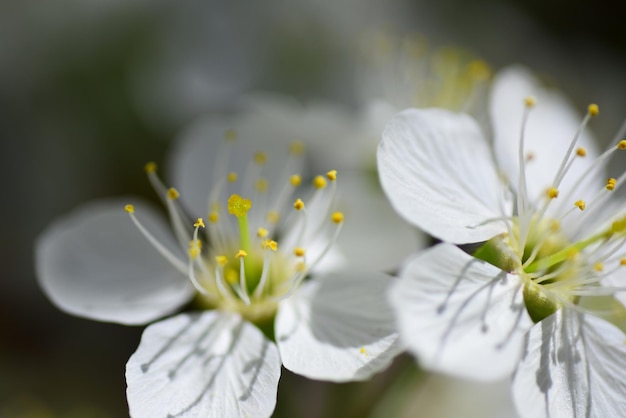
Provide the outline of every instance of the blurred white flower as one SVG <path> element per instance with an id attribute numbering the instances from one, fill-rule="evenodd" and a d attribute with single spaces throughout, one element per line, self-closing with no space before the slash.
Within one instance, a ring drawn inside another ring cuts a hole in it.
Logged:
<path id="1" fill-rule="evenodd" d="M 92 319 L 129 324 L 145 324 L 170 313 L 193 299 L 200 311 L 180 314 L 152 325 L 145 329 L 140 345 L 126 366 L 130 414 L 135 417 L 174 416 L 269 416 L 274 409 L 281 362 L 288 370 L 312 378 L 339 382 L 365 379 L 386 367 L 398 351 L 393 316 L 384 296 L 391 279 L 386 275 L 351 267 L 337 269 L 343 259 L 332 250 L 344 222 L 344 213 L 335 210 L 339 177 L 335 169 L 313 178 L 310 190 L 300 191 L 303 144 L 296 142 L 281 153 L 267 144 L 268 153 L 257 152 L 242 158 L 236 132 L 228 130 L 222 143 L 202 155 L 194 145 L 179 149 L 177 155 L 181 189 L 167 188 L 157 176 L 155 163 L 145 165 L 150 181 L 168 209 L 171 228 L 149 206 L 136 201 L 125 206 L 116 200 L 91 204 L 52 225 L 37 241 L 37 270 L 41 287 L 56 305 L 67 312 Z M 188 220 L 179 196 L 191 195 L 190 205 L 204 203 L 197 213 L 206 214 L 206 219 Z M 203 170 L 210 166 L 215 175 L 196 177 L 197 170 L 187 162 L 198 158 Z M 291 197 L 297 187 L 300 199 Z"/>
<path id="2" fill-rule="evenodd" d="M 481 243 L 473 257 L 450 243 L 440 244 L 407 262 L 390 296 L 398 318 L 401 336 L 426 368 L 468 378 L 487 381 L 502 378 L 513 372 L 513 397 L 520 415 L 527 417 L 619 416 L 625 408 L 626 379 L 626 334 L 618 327 L 626 314 L 624 306 L 626 251 L 626 222 L 622 203 L 609 200 L 626 175 L 603 182 L 606 163 L 613 153 L 626 148 L 625 140 L 598 156 L 585 128 L 589 119 L 598 114 L 598 107 L 591 104 L 581 124 L 559 94 L 542 90 L 528 73 L 518 68 L 503 71 L 495 81 L 491 107 L 494 124 L 494 153 L 474 119 L 440 109 L 408 110 L 395 117 L 385 130 L 378 154 L 381 182 L 396 210 L 408 220 L 445 241 L 456 244 Z"/>

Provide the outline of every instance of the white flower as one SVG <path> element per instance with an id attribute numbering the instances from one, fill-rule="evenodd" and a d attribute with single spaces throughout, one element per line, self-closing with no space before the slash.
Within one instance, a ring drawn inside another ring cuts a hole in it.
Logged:
<path id="1" fill-rule="evenodd" d="M 613 153 L 626 148 L 625 140 L 598 156 L 584 127 L 599 109 L 593 104 L 577 130 L 574 114 L 559 95 L 539 89 L 532 76 L 518 68 L 502 72 L 495 82 L 491 108 L 494 124 L 494 163 L 490 147 L 473 118 L 438 109 L 408 110 L 395 117 L 385 130 L 378 157 L 381 182 L 395 208 L 407 219 L 445 242 L 408 261 L 390 295 L 398 318 L 400 334 L 425 367 L 468 378 L 491 381 L 513 373 L 513 398 L 523 417 L 590 417 L 621 416 L 626 408 L 626 337 L 621 329 L 626 312 L 624 305 L 626 250 L 626 220 L 622 204 L 612 204 L 611 196 L 625 178 L 602 180 L 607 161 Z M 481 243 L 471 256 L 453 244 Z M 523 96 L 534 93 L 538 99 L 527 98 L 525 110 Z"/>
<path id="2" fill-rule="evenodd" d="M 336 270 L 341 261 L 332 248 L 344 223 L 344 214 L 334 210 L 338 179 L 335 169 L 314 178 L 310 190 L 301 191 L 300 166 L 303 146 L 296 142 L 282 153 L 267 154 L 258 152 L 244 160 L 236 149 L 235 132 L 228 131 L 223 145 L 204 155 L 206 163 L 214 169 L 215 175 L 184 184 L 180 191 L 165 186 L 156 174 L 156 164 L 145 165 L 150 180 L 168 210 L 171 227 L 147 205 L 135 200 L 126 206 L 117 200 L 90 204 L 52 225 L 37 242 L 37 270 L 41 286 L 58 308 L 82 317 L 125 324 L 144 324 L 164 316 L 193 300 L 196 312 L 179 314 L 147 327 L 138 348 L 128 361 L 126 372 L 128 401 L 132 417 L 186 417 L 269 416 L 274 409 L 281 363 L 291 371 L 312 378 L 339 382 L 365 379 L 387 366 L 398 350 L 392 312 L 384 297 L 390 278 L 382 273 L 370 273 L 355 269 Z M 205 219 L 187 220 L 179 198 L 182 194 L 204 202 Z M 185 164 L 198 149 L 192 146 L 178 153 L 180 171 L 195 169 Z M 206 181 L 212 184 L 210 192 L 204 189 Z M 295 189 L 302 198 L 290 198 Z M 248 167 L 237 171 L 228 170 L 237 167 Z"/>

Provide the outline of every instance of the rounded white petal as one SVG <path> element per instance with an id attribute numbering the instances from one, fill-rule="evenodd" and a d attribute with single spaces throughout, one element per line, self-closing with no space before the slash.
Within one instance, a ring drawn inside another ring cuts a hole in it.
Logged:
<path id="1" fill-rule="evenodd" d="M 441 240 L 457 243 L 466 243 L 483 241 L 507 230 L 503 222 L 493 222 L 494 218 L 502 217 L 502 211 L 510 212 L 501 201 L 504 188 L 492 160 L 491 152 L 476 122 L 467 115 L 457 114 L 441 109 L 408 109 L 396 115 L 384 130 L 377 156 L 381 183 L 394 208 L 408 221 Z"/>
<path id="2" fill-rule="evenodd" d="M 392 312 L 384 296 L 392 278 L 383 274 L 352 271 L 345 271 L 314 278 L 302 286 L 295 295 L 281 302 L 276 319 L 276 338 L 284 366 L 295 373 L 311 378 L 339 382 L 366 379 L 385 368 L 399 351 Z"/>
<path id="3" fill-rule="evenodd" d="M 146 323 L 174 311 L 192 297 L 193 289 L 188 279 L 171 265 L 146 239 L 135 226 L 124 208 L 126 203 L 134 202 L 136 216 L 156 238 L 172 251 L 176 251 L 176 244 L 163 219 L 148 206 L 131 200 L 108 200 L 87 204 L 52 224 L 38 239 L 36 245 L 36 269 L 39 282 L 44 291 L 56 306 L 69 313 L 97 320 L 133 325 Z"/>
<path id="4" fill-rule="evenodd" d="M 536 104 L 531 110 L 525 129 L 525 154 L 533 157 L 526 164 L 526 172 L 528 195 L 531 200 L 543 195 L 546 189 L 553 185 L 553 181 L 569 146 L 582 120 L 583 108 L 578 113 L 562 94 L 554 90 L 544 89 L 527 69 L 515 65 L 500 71 L 494 79 L 490 104 L 490 110 L 493 127 L 495 153 L 501 168 L 507 175 L 514 189 L 518 187 L 519 167 L 519 145 L 524 107 L 524 99 L 529 96 L 536 97 Z M 589 130 L 585 130 L 578 141 L 578 146 L 584 146 L 587 150 L 587 157 L 577 159 L 559 187 L 564 192 L 580 181 L 577 177 L 585 171 L 597 156 L 596 143 Z M 584 194 L 586 188 L 580 188 L 582 194 L 576 194 L 568 205 L 568 210 L 575 200 L 589 198 L 601 190 L 604 174 L 601 170 L 588 177 L 587 181 L 595 187 L 589 187 L 589 194 Z"/>
<path id="5" fill-rule="evenodd" d="M 626 406 L 626 335 L 619 329 L 610 323 L 590 315 L 584 315 L 572 309 L 564 308 L 535 325 L 530 332 L 526 351 L 513 379 L 513 397 L 522 418 L 616 417 L 623 416 Z"/>
<path id="6" fill-rule="evenodd" d="M 144 332 L 137 351 L 131 356 L 126 366 L 127 394 L 131 417 L 135 418 L 248 417 L 269 417 L 275 408 L 278 381 L 280 376 L 280 358 L 275 345 L 264 337 L 256 327 L 234 315 L 213 311 L 194 314 L 182 314 L 149 326 Z"/>
<path id="7" fill-rule="evenodd" d="M 406 264 L 400 274 L 400 280 L 391 288 L 390 299 L 397 318 L 400 336 L 411 352 L 417 356 L 421 365 L 428 369 L 466 378 L 485 381 L 503 378 L 512 372 L 520 356 L 524 335 L 532 325 L 523 303 L 522 285 L 518 277 L 507 273 L 487 263 L 471 257 L 455 246 L 448 244 L 441 244 L 424 252 Z"/>
<path id="8" fill-rule="evenodd" d="M 345 214 L 345 220 L 336 245 L 350 265 L 359 265 L 363 270 L 392 271 L 412 252 L 425 247 L 427 239 L 425 234 L 405 222 L 393 209 L 383 194 L 377 179 L 373 176 L 367 177 L 361 173 L 347 172 L 339 172 L 338 177 L 338 208 Z"/>

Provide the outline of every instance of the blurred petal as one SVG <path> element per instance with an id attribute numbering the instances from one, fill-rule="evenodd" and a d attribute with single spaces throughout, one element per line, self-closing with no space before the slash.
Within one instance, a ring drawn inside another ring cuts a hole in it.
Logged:
<path id="1" fill-rule="evenodd" d="M 486 222 L 502 216 L 506 209 L 500 201 L 504 188 L 496 171 L 488 145 L 475 121 L 466 115 L 452 113 L 441 109 L 429 109 L 423 110 L 409 109 L 395 116 L 385 129 L 378 151 L 378 168 L 382 185 L 393 206 L 405 219 L 444 241 L 463 243 L 484 241 L 507 230 L 502 222 Z"/>
<path id="2" fill-rule="evenodd" d="M 68 313 L 93 319 L 132 325 L 146 323 L 174 311 L 192 297 L 193 289 L 188 279 L 163 258 L 138 230 L 124 210 L 124 205 L 130 201 L 108 200 L 91 203 L 84 206 L 54 223 L 40 236 L 36 244 L 36 268 L 40 284 L 53 303 Z M 148 230 L 171 251 L 178 252 L 174 239 L 163 220 L 149 206 L 135 202 L 136 215 Z"/>
<path id="3" fill-rule="evenodd" d="M 278 381 L 280 376 L 280 359 L 275 345 L 264 337 L 256 327 L 234 315 L 212 310 L 198 314 L 182 314 L 149 326 L 144 332 L 137 351 L 131 356 L 126 366 L 127 396 L 131 415 L 135 418 L 172 417 L 269 417 L 275 408 Z"/>
<path id="4" fill-rule="evenodd" d="M 295 373 L 311 378 L 339 382 L 365 379 L 387 367 L 399 350 L 392 312 L 384 297 L 391 280 L 388 275 L 345 271 L 314 278 L 304 284 L 294 296 L 281 302 L 276 321 L 276 337 L 284 366 Z"/>
<path id="5" fill-rule="evenodd" d="M 626 409 L 626 355 L 625 334 L 611 323 L 590 315 L 586 315 L 569 308 L 563 308 L 534 326 L 529 334 L 527 349 L 513 379 L 513 396 L 522 417 L 540 418 L 545 417 L 555 418 L 576 417 L 621 417 Z"/>
<path id="6" fill-rule="evenodd" d="M 375 176 L 367 177 L 360 173 L 339 172 L 338 181 L 339 209 L 345 213 L 345 219 L 343 228 L 336 244 L 337 249 L 344 255 L 349 265 L 358 265 L 365 270 L 390 271 L 395 270 L 406 257 L 413 252 L 424 247 L 427 239 L 425 234 L 408 224 L 397 215 L 382 192 Z"/>
<path id="7" fill-rule="evenodd" d="M 528 70 L 522 67 L 516 66 L 500 71 L 495 78 L 492 91 L 490 109 L 494 135 L 494 148 L 500 166 L 507 175 L 513 187 L 517 189 L 519 168 L 518 152 L 524 106 L 524 99 L 529 96 L 533 96 L 538 100 L 530 113 L 525 129 L 525 155 L 532 155 L 532 160 L 526 164 L 526 174 L 529 196 L 531 200 L 543 194 L 552 184 L 560 165 L 582 119 L 579 115 L 585 112 L 577 112 L 562 94 L 556 91 L 544 89 Z M 566 191 L 581 180 L 577 178 L 597 157 L 596 144 L 590 132 L 586 130 L 579 139 L 578 144 L 587 148 L 587 157 L 577 159 L 559 187 Z M 572 204 L 574 200 L 591 198 L 602 186 L 604 172 L 600 171 L 586 178 L 596 187 L 580 187 L 581 191 L 589 190 L 589 195 L 582 194 L 573 197 Z"/>
<path id="8" fill-rule="evenodd" d="M 421 365 L 428 369 L 466 378 L 487 381 L 503 378 L 512 372 L 521 353 L 524 334 L 533 326 L 523 303 L 522 285 L 518 277 L 507 273 L 485 262 L 475 259 L 453 245 L 440 244 L 408 262 L 390 293 L 390 300 L 397 316 L 400 335 L 406 345 L 418 358 Z"/>

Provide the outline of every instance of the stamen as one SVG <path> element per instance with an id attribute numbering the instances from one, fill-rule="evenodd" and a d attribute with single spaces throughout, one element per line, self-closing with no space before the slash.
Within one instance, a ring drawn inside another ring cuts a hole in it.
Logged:
<path id="1" fill-rule="evenodd" d="M 326 187 L 326 181 L 324 177 L 320 175 L 319 175 L 315 177 L 313 181 L 313 184 L 316 189 L 322 189 Z"/>
<path id="2" fill-rule="evenodd" d="M 577 200 L 574 204 L 574 206 L 579 207 L 577 208 L 581 210 L 579 211 L 584 211 L 586 206 L 586 202 L 583 200 Z"/>
<path id="3" fill-rule="evenodd" d="M 536 105 L 536 99 L 530 96 L 524 99 L 525 108 L 523 113 L 518 152 L 518 163 L 519 165 L 517 199 L 517 209 L 520 223 L 519 242 L 521 252 L 525 246 L 528 234 L 532 214 L 529 210 L 528 197 L 528 192 L 526 182 L 526 174 L 524 156 L 525 158 L 525 131 L 530 109 Z"/>
<path id="4" fill-rule="evenodd" d="M 260 298 L 268 278 L 270 269 L 271 251 L 277 251 L 277 245 L 276 241 L 266 240 L 263 244 L 264 254 L 264 258 L 263 267 L 260 279 L 253 296 L 256 299 Z"/>
<path id="5" fill-rule="evenodd" d="M 235 172 L 229 172 L 227 176 L 227 181 L 230 183 L 234 183 L 237 181 L 238 177 L 237 173 Z"/>
<path id="6" fill-rule="evenodd" d="M 290 184 L 294 187 L 298 187 L 301 183 L 302 180 L 300 175 L 296 174 L 295 174 L 290 177 Z"/>
<path id="7" fill-rule="evenodd" d="M 265 238 L 268 234 L 269 233 L 267 229 L 260 227 L 259 227 L 257 231 L 257 236 L 260 238 Z"/>
<path id="8" fill-rule="evenodd" d="M 615 188 L 617 180 L 614 178 L 608 178 L 606 184 L 606 189 L 610 191 L 613 191 Z"/>
<path id="9" fill-rule="evenodd" d="M 559 193 L 558 189 L 557 189 L 554 187 L 550 187 L 546 192 L 546 196 L 550 199 L 554 199 L 558 197 Z"/>
<path id="10" fill-rule="evenodd" d="M 298 212 L 299 211 L 303 209 L 304 209 L 304 203 L 302 200 L 298 198 L 295 202 L 294 205 L 294 210 L 295 208 Z"/>
<path id="11" fill-rule="evenodd" d="M 183 274 L 187 274 L 187 268 L 184 262 L 181 260 L 170 251 L 151 234 L 138 220 L 135 215 L 135 210 L 134 206 L 129 204 L 124 207 L 125 211 L 130 215 L 131 219 L 135 225 L 153 247 L 174 267 Z"/>
<path id="12" fill-rule="evenodd" d="M 224 280 L 224 267 L 228 261 L 225 255 L 219 255 L 215 257 L 216 264 L 215 271 L 215 279 L 218 290 L 222 296 L 227 299 L 232 299 L 233 297 L 232 293 L 227 287 Z"/>
<path id="13" fill-rule="evenodd" d="M 577 156 L 580 157 L 585 157 L 587 155 L 587 151 L 586 148 L 582 147 L 579 147 L 576 151 Z"/>
<path id="14" fill-rule="evenodd" d="M 296 257 L 304 257 L 306 252 L 305 253 L 305 249 L 301 247 L 296 247 L 293 252 Z"/>
<path id="15" fill-rule="evenodd" d="M 245 267 L 244 258 L 248 255 L 246 251 L 240 249 L 236 255 L 240 262 L 240 272 L 239 279 L 240 277 L 239 286 L 240 292 L 238 292 L 239 297 L 241 298 L 246 305 L 250 305 L 250 299 L 248 294 L 246 277 L 245 272 Z"/>

